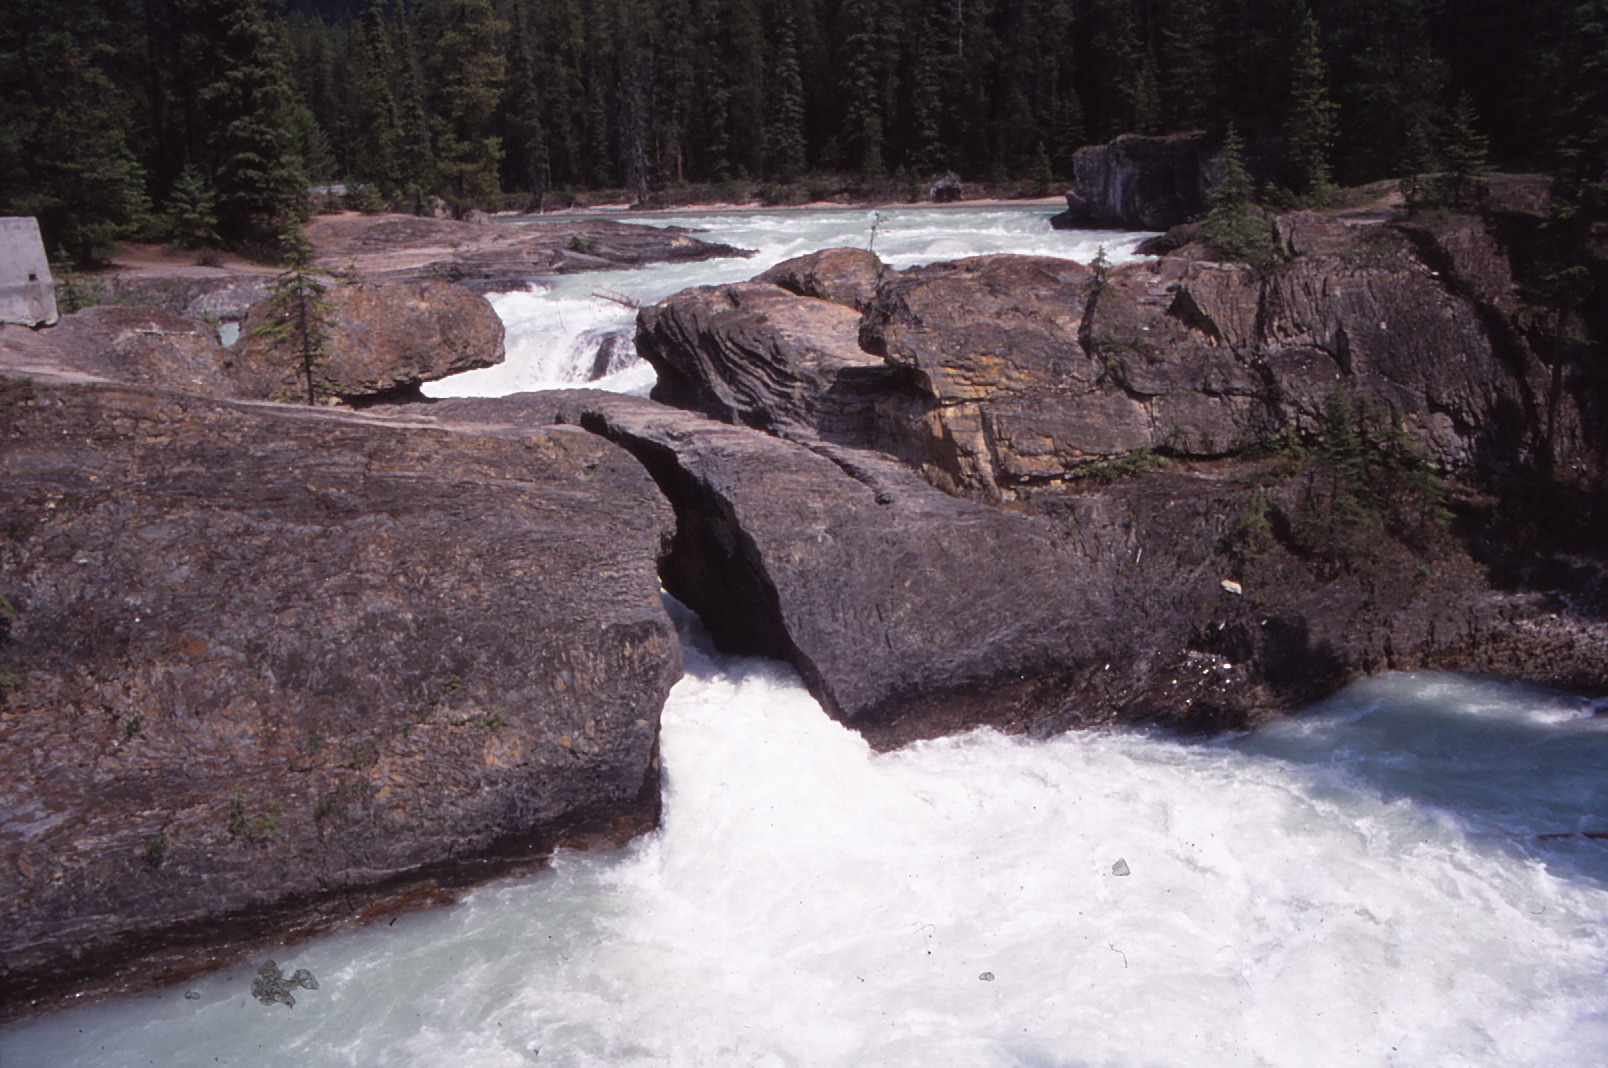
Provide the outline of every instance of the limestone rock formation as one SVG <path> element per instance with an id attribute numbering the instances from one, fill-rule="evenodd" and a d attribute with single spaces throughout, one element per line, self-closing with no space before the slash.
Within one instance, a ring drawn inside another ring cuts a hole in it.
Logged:
<path id="1" fill-rule="evenodd" d="M 1396 666 L 1495 670 L 1554 685 L 1608 688 L 1608 630 L 1599 623 L 1608 572 L 1580 516 L 1603 515 L 1603 379 L 1554 363 L 1525 337 L 1509 255 L 1488 222 L 1467 217 L 1353 231 L 1326 217 L 1298 214 L 1277 221 L 1291 260 L 1266 271 L 1181 255 L 1099 271 L 1066 261 L 997 255 L 894 272 L 848 253 L 821 254 L 777 267 L 766 276 L 804 294 L 823 260 L 837 264 L 818 303 L 755 285 L 688 291 L 641 315 L 642 350 L 661 372 L 659 399 L 746 427 L 719 428 L 637 402 L 585 397 L 554 413 L 598 430 L 637 454 L 676 505 L 679 525 L 665 580 L 731 647 L 790 659 L 834 713 L 885 743 L 983 721 L 1039 731 L 1105 717 L 1221 727 L 1311 699 L 1360 674 Z M 856 374 L 854 391 L 821 372 L 823 349 Z M 857 306 L 859 348 L 886 361 L 881 371 L 847 348 Z"/>
<path id="2" fill-rule="evenodd" d="M 1311 700 L 1358 675 L 1391 667 L 1521 667 L 1520 676 L 1559 683 L 1601 679 L 1608 633 L 1548 618 L 1547 598 L 1490 591 L 1483 569 L 1438 528 L 1424 528 L 1420 545 L 1381 533 L 1363 566 L 1337 568 L 1272 534 L 1302 524 L 1323 484 L 1270 460 L 1235 469 L 1173 470 L 1062 491 L 1008 511 L 942 493 L 884 454 L 813 441 L 789 440 L 634 398 L 576 391 L 438 403 L 431 415 L 451 425 L 576 423 L 626 447 L 651 472 L 676 509 L 677 531 L 661 570 L 668 590 L 697 611 L 723 649 L 788 660 L 832 714 L 885 746 L 983 724 L 1040 734 L 1103 721 L 1142 721 L 1215 731 Z"/>
<path id="3" fill-rule="evenodd" d="M 221 402 L 33 367 L 0 386 L 0 808 L 8 814 L 0 851 L 0 1002 L 16 1013 L 36 998 L 82 983 L 110 989 L 217 966 L 261 936 L 323 926 L 386 900 L 424 895 L 538 861 L 561 837 L 597 833 L 611 841 L 651 826 L 657 814 L 657 715 L 680 670 L 679 642 L 662 606 L 655 564 L 672 515 L 649 478 L 623 450 L 576 428 L 457 427 L 301 407 Z"/>

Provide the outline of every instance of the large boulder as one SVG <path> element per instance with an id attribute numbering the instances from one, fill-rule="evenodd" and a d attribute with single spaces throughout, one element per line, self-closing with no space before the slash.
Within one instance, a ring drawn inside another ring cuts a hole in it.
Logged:
<path id="1" fill-rule="evenodd" d="M 1205 214 L 1211 179 L 1212 156 L 1203 133 L 1193 132 L 1160 136 L 1124 135 L 1107 144 L 1087 146 L 1074 153 L 1074 190 L 1068 195 L 1069 213 L 1058 217 L 1058 228 L 1088 227 L 1162 231 Z"/>
<path id="2" fill-rule="evenodd" d="M 360 283 L 329 286 L 322 299 L 327 305 L 328 341 L 312 372 L 317 395 L 350 401 L 417 391 L 418 385 L 454 374 L 499 364 L 504 356 L 504 325 L 484 297 L 451 283 L 427 281 L 378 285 Z M 241 337 L 232 352 L 233 371 L 241 396 L 257 399 L 301 399 L 307 391 L 291 346 L 277 341 L 266 328 L 271 321 L 273 303 L 267 299 L 253 306 L 241 327 Z"/>
<path id="3" fill-rule="evenodd" d="M 0 1003 L 14 1013 L 72 986 L 115 989 L 176 977 L 249 951 L 253 939 L 318 928 L 395 900 L 429 901 L 451 887 L 538 862 L 559 840 L 589 834 L 611 842 L 652 825 L 658 809 L 658 711 L 680 671 L 679 641 L 662 605 L 655 566 L 672 514 L 646 474 L 623 450 L 576 428 L 435 425 L 318 409 L 228 403 L 33 369 L 0 393 L 0 807 L 8 814 L 0 840 Z"/>
<path id="4" fill-rule="evenodd" d="M 797 296 L 776 285 L 757 281 L 743 284 L 687 290 L 640 313 L 636 350 L 659 372 L 654 396 L 668 403 L 701 410 L 722 419 L 772 430 L 809 430 L 833 439 L 861 440 L 874 433 L 871 400 L 886 391 L 893 371 L 882 359 L 859 348 L 860 313 L 836 302 Z"/>

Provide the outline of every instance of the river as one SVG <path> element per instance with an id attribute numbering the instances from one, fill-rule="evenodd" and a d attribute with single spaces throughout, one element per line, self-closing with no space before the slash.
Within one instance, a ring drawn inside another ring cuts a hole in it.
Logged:
<path id="1" fill-rule="evenodd" d="M 1608 841 L 1607 723 L 1596 704 L 1497 681 L 1435 674 L 1380 676 L 1257 732 L 1201 743 L 1130 730 L 1087 731 L 1035 743 L 984 730 L 880 755 L 824 715 L 787 666 L 714 652 L 695 620 L 675 604 L 688 664 L 664 711 L 665 816 L 662 829 L 615 853 L 560 853 L 549 872 L 480 889 L 459 904 L 284 949 L 279 964 L 317 976 L 292 1009 L 251 999 L 252 968 L 45 1018 L 0 1032 L 0 1065 L 54 1065 L 741 1066 L 968 1068 L 1127 1066 L 1608 1066 Z M 584 324 L 569 309 L 591 305 L 590 286 L 653 300 L 685 284 L 743 278 L 803 247 L 789 212 L 683 219 L 762 252 L 755 259 L 561 279 L 551 291 L 498 298 L 517 356 L 502 382 L 534 381 L 587 362 L 588 330 L 628 309 L 607 299 Z M 943 238 L 930 218 L 905 226 L 887 211 L 875 245 L 895 265 L 1007 247 L 1090 258 L 1103 243 L 1114 260 L 1126 254 L 1132 235 L 1043 234 L 1018 210 Z M 870 213 L 835 212 L 836 243 L 867 243 Z M 444 392 L 499 391 L 493 378 L 463 376 Z M 641 369 L 613 386 L 642 389 Z"/>

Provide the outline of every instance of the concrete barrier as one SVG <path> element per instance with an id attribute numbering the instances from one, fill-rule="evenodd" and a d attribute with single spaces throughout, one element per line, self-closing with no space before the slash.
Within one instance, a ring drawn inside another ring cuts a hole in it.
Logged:
<path id="1" fill-rule="evenodd" d="M 55 288 L 36 219 L 29 217 L 0 217 L 0 322 L 37 326 L 53 324 L 58 318 Z"/>

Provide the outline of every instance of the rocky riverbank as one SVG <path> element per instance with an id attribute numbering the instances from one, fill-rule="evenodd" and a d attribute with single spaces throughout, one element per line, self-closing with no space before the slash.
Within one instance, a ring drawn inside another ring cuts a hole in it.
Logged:
<path id="1" fill-rule="evenodd" d="M 661 376 L 653 401 L 580 390 L 347 411 L 263 403 L 237 386 L 237 358 L 191 330 L 130 327 L 105 310 L 42 333 L 0 329 L 1 596 L 0 757 L 7 811 L 0 991 L 12 1013 L 47 1006 L 64 990 L 156 983 L 227 956 L 220 944 L 331 923 L 539 858 L 567 835 L 628 836 L 654 821 L 656 716 L 680 662 L 657 582 L 698 611 L 721 646 L 792 662 L 829 711 L 883 747 L 985 723 L 1033 735 L 1113 721 L 1218 731 L 1291 709 L 1367 672 L 1419 666 L 1484 671 L 1601 694 L 1608 691 L 1608 562 L 1602 550 L 1608 409 L 1597 349 L 1548 346 L 1559 333 L 1602 339 L 1599 321 L 1550 322 L 1522 299 L 1532 221 L 1515 215 L 1441 216 L 1361 228 L 1302 213 L 1277 220 L 1286 261 L 1264 271 L 1217 262 L 1183 235 L 1170 255 L 1114 269 L 1002 255 L 893 271 L 862 250 L 817 252 L 741 284 L 689 290 L 640 315 L 638 346 Z M 343 333 L 396 314 L 359 301 Z M 473 332 L 447 324 L 434 351 Z"/>
<path id="2" fill-rule="evenodd" d="M 315 216 L 305 229 L 318 268 L 375 283 L 456 282 L 481 291 L 519 286 L 538 276 L 639 266 L 649 262 L 688 261 L 747 254 L 743 251 L 674 229 L 577 216 L 513 220 L 495 216 L 462 221 L 396 214 L 346 213 Z M 86 300 L 153 305 L 192 316 L 235 322 L 264 297 L 276 269 L 224 255 L 209 256 L 218 266 L 196 264 L 194 254 L 166 251 L 150 246 L 125 246 L 109 270 L 85 276 L 76 283 Z"/>

